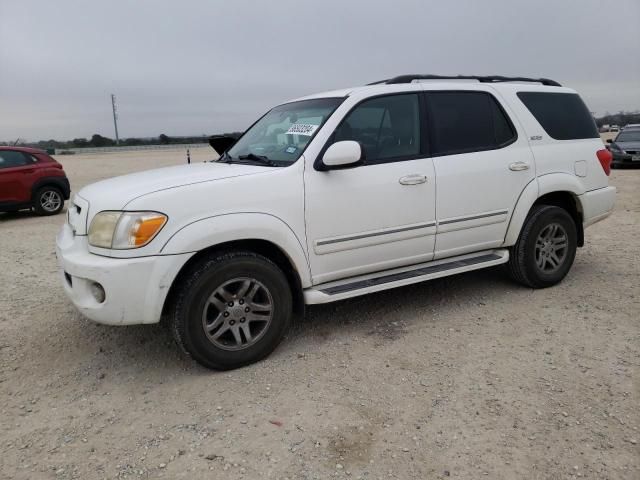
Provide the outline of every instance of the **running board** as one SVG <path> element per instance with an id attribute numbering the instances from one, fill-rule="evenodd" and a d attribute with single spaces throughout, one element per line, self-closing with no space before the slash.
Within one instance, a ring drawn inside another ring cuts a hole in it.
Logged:
<path id="1" fill-rule="evenodd" d="M 318 304 L 331 302 L 398 287 L 456 274 L 480 269 L 505 263 L 509 260 L 509 252 L 505 249 L 500 249 L 481 252 L 399 268 L 327 283 L 318 285 L 304 291 L 305 304 Z"/>

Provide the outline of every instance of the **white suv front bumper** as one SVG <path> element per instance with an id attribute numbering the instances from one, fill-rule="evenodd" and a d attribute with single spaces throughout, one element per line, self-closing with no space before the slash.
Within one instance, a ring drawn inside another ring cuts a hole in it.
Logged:
<path id="1" fill-rule="evenodd" d="M 178 255 L 152 256 L 126 259 L 105 257 L 88 252 L 88 236 L 76 236 L 66 223 L 56 238 L 56 254 L 65 291 L 78 310 L 84 315 L 95 322 L 112 325 L 124 325 L 150 323 L 157 323 L 160 319 L 164 303 L 170 287 L 179 271 L 193 253 L 187 253 Z M 94 284 L 98 284 L 104 291 L 104 301 L 100 302 L 94 292 L 99 291 Z"/>

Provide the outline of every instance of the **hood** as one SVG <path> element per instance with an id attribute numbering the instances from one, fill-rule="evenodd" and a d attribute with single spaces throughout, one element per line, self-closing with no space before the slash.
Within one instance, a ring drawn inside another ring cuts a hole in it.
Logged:
<path id="1" fill-rule="evenodd" d="M 112 209 L 122 208 L 129 202 L 135 198 L 150 193 L 191 184 L 199 183 L 266 172 L 273 170 L 273 168 L 256 165 L 246 165 L 210 162 L 206 163 L 188 164 L 162 168 L 116 177 L 91 184 L 81 189 L 77 194 L 92 204 L 99 199 L 101 204 L 105 204 L 107 199 L 112 200 L 107 208 Z"/>

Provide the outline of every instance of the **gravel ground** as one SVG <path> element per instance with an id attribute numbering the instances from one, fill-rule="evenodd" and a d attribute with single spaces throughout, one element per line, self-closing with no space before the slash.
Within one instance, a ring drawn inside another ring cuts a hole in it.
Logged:
<path id="1" fill-rule="evenodd" d="M 579 250 L 574 267 L 562 285 L 538 292 L 512 284 L 498 268 L 470 273 L 310 309 L 274 354 L 259 364 L 224 374 L 208 371 L 181 355 L 162 326 L 106 327 L 84 320 L 67 301 L 57 277 L 53 238 L 65 216 L 39 218 L 27 213 L 0 215 L 0 411 L 0 479 L 186 478 L 289 478 L 436 479 L 440 478 L 539 479 L 640 479 L 640 368 L 640 235 L 640 171 L 615 170 L 610 180 L 620 190 L 614 215 L 587 230 L 587 246 Z M 60 157 L 75 189 L 96 179 L 183 161 L 182 151 Z M 192 151 L 193 160 L 208 158 L 209 150 Z"/>

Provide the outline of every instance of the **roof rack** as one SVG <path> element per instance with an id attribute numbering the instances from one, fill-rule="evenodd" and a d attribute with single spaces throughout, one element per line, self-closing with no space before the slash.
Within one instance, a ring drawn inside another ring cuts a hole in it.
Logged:
<path id="1" fill-rule="evenodd" d="M 561 84 L 553 80 L 544 78 L 511 77 L 501 76 L 486 76 L 464 75 L 451 76 L 443 75 L 425 75 L 417 74 L 415 75 L 403 75 L 384 80 L 371 83 L 367 85 L 388 84 L 396 84 L 411 83 L 415 80 L 476 80 L 482 83 L 518 82 L 531 82 L 540 83 L 546 86 L 556 86 L 560 88 Z"/>

